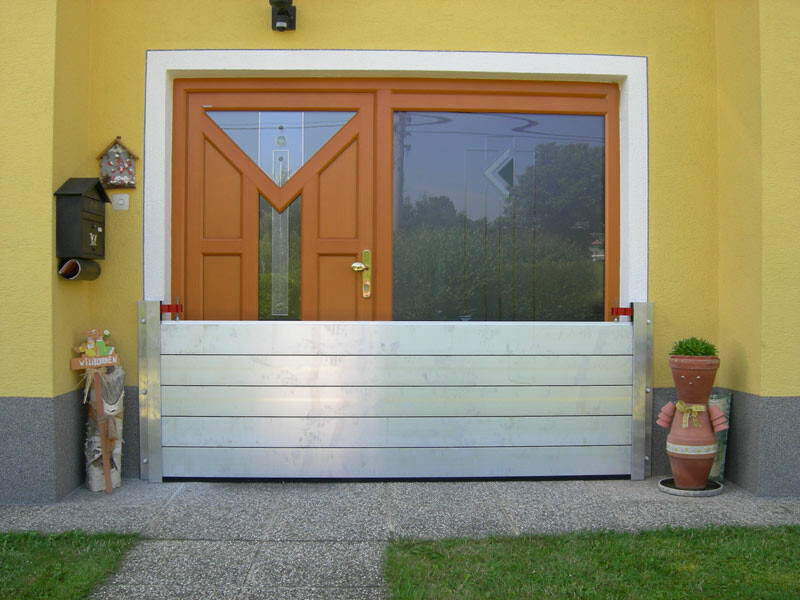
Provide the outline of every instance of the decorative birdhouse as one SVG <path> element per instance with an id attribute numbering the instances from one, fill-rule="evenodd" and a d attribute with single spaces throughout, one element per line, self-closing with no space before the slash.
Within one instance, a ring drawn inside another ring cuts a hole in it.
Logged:
<path id="1" fill-rule="evenodd" d="M 134 161 L 138 159 L 136 155 L 125 147 L 120 141 L 121 137 L 117 136 L 113 142 L 102 152 L 97 157 L 100 164 L 100 176 L 102 184 L 104 188 L 135 188 L 136 184 L 135 179 L 135 165 Z"/>

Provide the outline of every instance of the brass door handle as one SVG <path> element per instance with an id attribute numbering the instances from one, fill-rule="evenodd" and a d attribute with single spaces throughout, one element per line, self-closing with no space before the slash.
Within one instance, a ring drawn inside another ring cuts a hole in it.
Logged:
<path id="1" fill-rule="evenodd" d="M 371 262 L 371 252 L 368 248 L 362 251 L 361 261 L 357 261 L 351 264 L 351 269 L 355 272 L 361 272 L 361 290 L 363 298 L 371 298 L 371 276 L 370 272 Z"/>

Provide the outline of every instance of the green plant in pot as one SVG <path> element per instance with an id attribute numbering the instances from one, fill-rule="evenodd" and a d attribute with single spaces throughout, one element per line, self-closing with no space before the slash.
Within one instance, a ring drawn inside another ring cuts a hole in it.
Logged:
<path id="1" fill-rule="evenodd" d="M 667 440 L 667 451 L 676 486 L 681 489 L 698 490 L 705 488 L 710 470 L 718 450 L 714 432 L 729 428 L 724 413 L 717 407 L 709 407 L 708 402 L 719 363 L 715 346 L 703 338 L 691 337 L 676 341 L 670 353 L 669 361 L 679 402 L 665 405 L 658 417 L 657 424 L 670 430 Z"/>

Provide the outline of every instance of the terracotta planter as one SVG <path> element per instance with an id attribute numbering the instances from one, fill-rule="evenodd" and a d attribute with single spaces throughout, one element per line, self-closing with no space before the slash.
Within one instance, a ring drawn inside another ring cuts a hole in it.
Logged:
<path id="1" fill-rule="evenodd" d="M 707 403 L 712 390 L 714 380 L 720 361 L 718 357 L 710 356 L 670 356 L 669 362 L 678 398 L 684 402 L 699 403 Z"/>
<path id="2" fill-rule="evenodd" d="M 674 409 L 664 409 L 657 422 L 662 426 L 671 426 L 667 441 L 667 450 L 676 486 L 681 489 L 692 490 L 704 489 L 707 483 L 709 473 L 718 450 L 714 429 L 727 428 L 723 414 L 722 421 L 717 413 L 709 414 L 708 400 L 719 364 L 719 357 L 710 357 L 670 356 L 670 364 L 678 398 Z"/>

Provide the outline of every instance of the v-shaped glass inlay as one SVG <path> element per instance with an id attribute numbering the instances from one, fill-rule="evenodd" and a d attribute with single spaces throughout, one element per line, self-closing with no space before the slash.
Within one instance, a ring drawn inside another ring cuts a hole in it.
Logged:
<path id="1" fill-rule="evenodd" d="M 309 111 L 207 111 L 206 113 L 218 127 L 223 130 L 276 185 L 282 186 L 354 116 L 355 112 Z"/>

